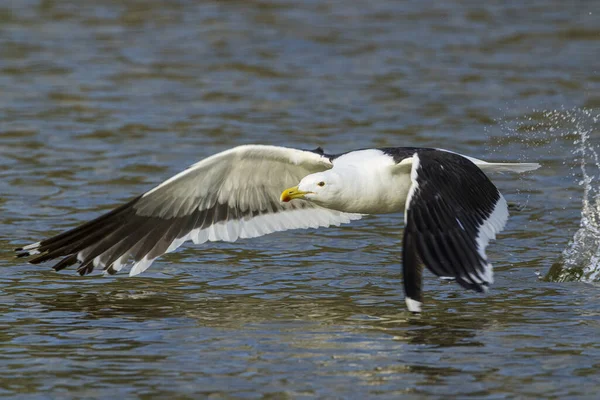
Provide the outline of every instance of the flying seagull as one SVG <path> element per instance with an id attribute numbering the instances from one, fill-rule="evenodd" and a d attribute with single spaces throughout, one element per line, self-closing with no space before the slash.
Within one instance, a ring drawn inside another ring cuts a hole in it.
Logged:
<path id="1" fill-rule="evenodd" d="M 143 273 L 160 255 L 173 251 L 189 239 L 198 244 L 210 241 L 233 241 L 291 229 L 336 226 L 359 219 L 362 215 L 404 212 L 403 267 L 405 298 L 408 309 L 413 312 L 421 312 L 423 264 L 437 276 L 454 280 L 462 287 L 479 292 L 486 291 L 493 281 L 492 267 L 485 253 L 486 246 L 504 227 L 508 217 L 507 202 L 484 172 L 523 172 L 538 169 L 537 163 L 490 163 L 441 149 L 406 147 L 364 149 L 333 155 L 324 153 L 321 148 L 311 151 L 264 145 L 243 145 L 208 157 L 123 205 L 93 220 L 55 236 L 17 249 L 19 257 L 36 256 L 28 261 L 34 264 L 60 258 L 53 267 L 57 272 L 78 262 L 77 272 L 82 275 L 89 274 L 96 268 L 113 275 L 131 263 L 130 277 Z"/>

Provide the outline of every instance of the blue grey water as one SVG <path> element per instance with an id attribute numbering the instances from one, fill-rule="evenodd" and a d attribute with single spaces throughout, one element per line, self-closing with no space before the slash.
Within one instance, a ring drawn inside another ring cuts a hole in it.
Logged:
<path id="1" fill-rule="evenodd" d="M 596 398 L 600 388 L 600 287 L 593 279 L 598 256 L 597 220 L 581 214 L 593 212 L 600 177 L 593 155 L 600 150 L 600 9 L 595 1 L 344 1 L 233 0 L 229 1 L 154 0 L 138 1 L 10 0 L 0 4 L 0 396 L 23 399 L 70 398 L 407 398 Z M 141 277 L 78 277 L 72 268 L 57 274 L 47 265 L 31 266 L 13 256 L 12 249 L 70 228 L 148 189 L 201 158 L 245 142 L 309 148 L 321 145 L 331 152 L 374 146 L 435 146 L 490 160 L 541 162 L 542 169 L 519 177 L 509 174 L 492 176 L 509 201 L 521 205 L 488 253 L 495 266 L 495 283 L 487 296 L 469 292 L 425 274 L 426 312 L 416 317 L 405 312 L 401 282 L 402 215 L 374 216 L 341 228 L 285 232 L 235 243 L 188 246 L 159 260 Z M 588 271 L 567 282 L 564 271 Z"/>

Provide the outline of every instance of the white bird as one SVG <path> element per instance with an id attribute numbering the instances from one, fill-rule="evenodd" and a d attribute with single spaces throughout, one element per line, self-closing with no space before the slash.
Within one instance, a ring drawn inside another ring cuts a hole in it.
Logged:
<path id="1" fill-rule="evenodd" d="M 488 241 L 504 228 L 508 215 L 507 202 L 484 172 L 525 172 L 540 167 L 535 163 L 491 163 L 439 149 L 405 147 L 356 150 L 336 155 L 325 154 L 321 148 L 311 151 L 264 145 L 243 145 L 208 157 L 125 204 L 87 223 L 53 237 L 17 249 L 19 257 L 38 255 L 29 261 L 35 264 L 54 259 L 63 258 L 52 267 L 57 271 L 79 262 L 78 273 L 85 275 L 98 268 L 110 274 L 120 271 L 124 265 L 131 264 L 130 277 L 142 273 L 162 254 L 173 251 L 188 239 L 198 244 L 208 241 L 233 241 L 291 229 L 336 226 L 359 219 L 362 215 L 404 212 L 403 269 L 406 305 L 411 312 L 420 312 L 422 301 L 422 265 L 439 277 L 454 279 L 463 287 L 480 292 L 485 291 L 493 281 L 492 267 L 485 252 Z"/>

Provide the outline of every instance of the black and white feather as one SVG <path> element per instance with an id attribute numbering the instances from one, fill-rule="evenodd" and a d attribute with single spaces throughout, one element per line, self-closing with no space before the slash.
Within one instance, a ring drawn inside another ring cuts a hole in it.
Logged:
<path id="1" fill-rule="evenodd" d="M 29 261 L 34 264 L 63 257 L 53 268 L 57 271 L 79 262 L 78 272 L 82 275 L 89 274 L 97 267 L 112 275 L 131 262 L 130 277 L 146 270 L 158 256 L 175 250 L 187 239 L 199 244 L 209 241 L 234 241 L 238 239 L 258 237 L 270 233 L 290 229 L 322 227 L 350 222 L 361 217 L 357 214 L 326 209 L 305 201 L 282 203 L 279 200 L 282 189 L 296 184 L 306 175 L 332 168 L 331 160 L 319 151 L 307 151 L 271 146 L 249 145 L 234 148 L 203 160 L 128 203 L 96 219 L 54 237 L 23 247 L 19 256 L 38 255 Z"/>
<path id="2" fill-rule="evenodd" d="M 493 271 L 485 252 L 489 241 L 495 239 L 497 233 L 503 230 L 509 215 L 506 201 L 494 185 L 478 166 L 465 157 L 449 152 L 434 150 L 422 150 L 412 155 L 411 184 L 406 202 L 404 242 L 403 240 L 404 261 L 403 265 L 405 289 L 408 307 L 418 311 L 422 299 L 421 288 L 421 270 L 423 265 L 439 277 L 452 278 L 463 287 L 480 292 L 486 291 L 493 282 Z"/>

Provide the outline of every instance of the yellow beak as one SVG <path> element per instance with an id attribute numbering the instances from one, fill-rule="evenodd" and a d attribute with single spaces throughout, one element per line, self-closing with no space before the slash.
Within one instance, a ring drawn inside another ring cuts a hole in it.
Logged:
<path id="1" fill-rule="evenodd" d="M 292 199 L 303 198 L 305 194 L 311 193 L 312 192 L 308 192 L 300 191 L 297 186 L 286 189 L 282 193 L 280 199 L 283 202 L 288 202 L 292 200 Z"/>

